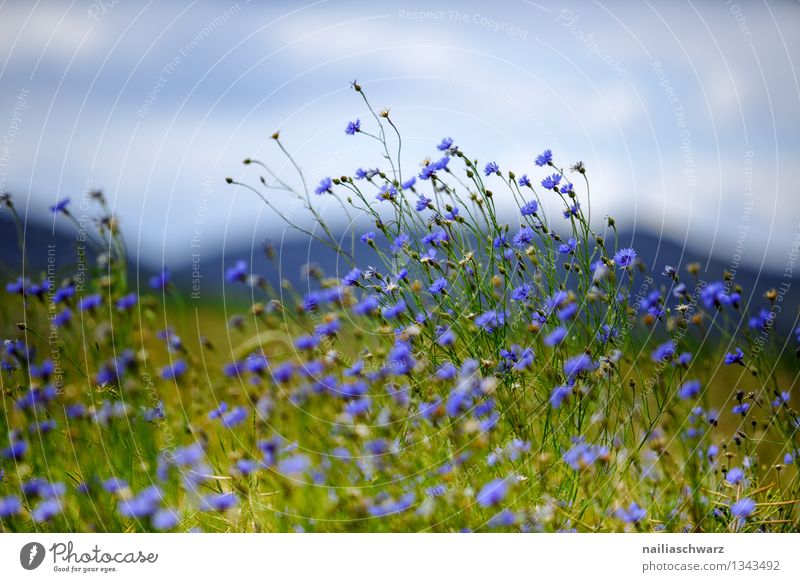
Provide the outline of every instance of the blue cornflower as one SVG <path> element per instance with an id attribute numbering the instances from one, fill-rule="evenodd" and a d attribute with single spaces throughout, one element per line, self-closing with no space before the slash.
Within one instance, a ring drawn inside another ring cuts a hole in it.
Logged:
<path id="1" fill-rule="evenodd" d="M 572 192 L 574 188 L 573 184 L 572 183 L 567 181 L 561 186 L 560 191 L 563 194 L 568 194 Z"/>
<path id="2" fill-rule="evenodd" d="M 496 329 L 504 325 L 505 324 L 506 312 L 501 310 L 490 310 L 476 317 L 475 322 L 476 326 L 486 332 L 491 334 Z"/>
<path id="3" fill-rule="evenodd" d="M 526 302 L 533 298 L 534 292 L 533 286 L 527 283 L 524 283 L 512 291 L 511 298 L 515 301 Z"/>
<path id="4" fill-rule="evenodd" d="M 567 242 L 559 245 L 558 249 L 559 253 L 564 254 L 569 254 L 574 252 L 577 247 L 578 241 L 574 238 L 570 238 Z"/>
<path id="5" fill-rule="evenodd" d="M 744 471 L 738 467 L 734 467 L 729 470 L 725 476 L 725 480 L 729 483 L 733 485 L 737 485 L 743 480 L 745 476 Z"/>
<path id="6" fill-rule="evenodd" d="M 446 279 L 442 277 L 435 280 L 432 285 L 428 288 L 429 292 L 435 295 L 440 294 L 446 294 L 446 290 L 448 283 Z"/>
<path id="7" fill-rule="evenodd" d="M 416 202 L 416 206 L 415 207 L 418 212 L 421 212 L 426 209 L 432 204 L 432 200 L 428 198 L 423 195 L 420 195 Z"/>
<path id="8" fill-rule="evenodd" d="M 225 277 L 226 281 L 230 283 L 239 282 L 245 282 L 248 272 L 248 265 L 246 261 L 242 260 L 238 260 L 233 267 L 226 270 Z"/>
<path id="9" fill-rule="evenodd" d="M 555 346 L 559 344 L 564 340 L 568 332 L 564 326 L 560 326 L 556 328 L 545 337 L 543 341 L 544 341 L 545 345 L 551 346 Z"/>
<path id="10" fill-rule="evenodd" d="M 452 207 L 452 210 L 448 211 L 445 215 L 446 220 L 455 221 L 458 219 L 459 213 L 459 208 L 457 207 Z"/>
<path id="11" fill-rule="evenodd" d="M 457 368 L 450 362 L 446 362 L 439 367 L 436 372 L 437 377 L 442 380 L 448 380 L 452 379 L 456 376 L 457 372 Z"/>
<path id="12" fill-rule="evenodd" d="M 453 139 L 449 137 L 444 137 L 441 141 L 437 146 L 437 149 L 441 151 L 446 151 L 452 148 L 453 144 Z"/>
<path id="13" fill-rule="evenodd" d="M 748 324 L 751 329 L 768 329 L 772 324 L 775 314 L 769 310 L 761 308 L 758 315 L 751 317 Z"/>
<path id="14" fill-rule="evenodd" d="M 755 511 L 756 505 L 755 501 L 749 498 L 743 498 L 733 503 L 730 507 L 731 515 L 739 520 L 743 520 L 750 516 Z"/>
<path id="15" fill-rule="evenodd" d="M 701 291 L 700 296 L 702 302 L 707 309 L 717 308 L 721 308 L 723 305 L 731 303 L 731 299 L 727 292 L 725 285 L 721 282 L 711 282 Z"/>
<path id="16" fill-rule="evenodd" d="M 118 310 L 123 311 L 127 311 L 133 308 L 136 304 L 138 300 L 138 296 L 134 291 L 118 299 L 115 305 Z"/>
<path id="17" fill-rule="evenodd" d="M 168 530 L 174 528 L 178 523 L 179 519 L 176 511 L 169 509 L 163 509 L 154 513 L 151 519 L 151 523 L 154 529 L 162 531 Z"/>
<path id="18" fill-rule="evenodd" d="M 726 365 L 737 364 L 744 364 L 744 354 L 742 350 L 737 347 L 733 353 L 727 353 L 724 357 L 724 362 Z"/>
<path id="19" fill-rule="evenodd" d="M 516 247 L 520 248 L 524 248 L 532 244 L 534 237 L 534 230 L 527 226 L 522 226 L 513 238 L 513 243 Z"/>
<path id="20" fill-rule="evenodd" d="M 701 389 L 701 385 L 700 381 L 696 380 L 686 380 L 681 386 L 678 391 L 678 395 L 680 399 L 684 400 L 691 399 L 695 398 L 699 394 Z"/>
<path id="21" fill-rule="evenodd" d="M 736 405 L 731 409 L 734 414 L 738 414 L 742 416 L 745 416 L 750 407 L 750 403 L 747 402 L 743 402 Z"/>
<path id="22" fill-rule="evenodd" d="M 170 279 L 170 273 L 167 268 L 163 268 L 160 274 L 153 276 L 149 279 L 149 285 L 152 289 L 157 290 L 161 290 L 165 289 L 169 285 Z"/>
<path id="23" fill-rule="evenodd" d="M 453 345 L 455 343 L 456 337 L 453 331 L 449 328 L 441 329 L 441 328 L 437 330 L 437 334 L 436 343 L 439 345 L 444 347 Z"/>
<path id="24" fill-rule="evenodd" d="M 56 290 L 53 296 L 53 303 L 60 303 L 74 296 L 76 290 L 74 285 L 67 285 Z"/>
<path id="25" fill-rule="evenodd" d="M 78 303 L 78 309 L 81 311 L 91 311 L 99 307 L 102 303 L 102 296 L 98 294 L 95 294 L 87 296 L 81 298 Z"/>
<path id="26" fill-rule="evenodd" d="M 393 185 L 388 183 L 381 186 L 378 193 L 375 198 L 378 201 L 391 200 L 395 200 L 398 193 L 397 188 Z"/>
<path id="27" fill-rule="evenodd" d="M 476 497 L 477 503 L 483 507 L 489 507 L 500 504 L 506 497 L 508 493 L 509 487 L 508 479 L 502 479 L 498 478 L 490 481 L 483 486 Z"/>
<path id="28" fill-rule="evenodd" d="M 488 163 L 487 163 L 484 169 L 485 176 L 488 176 L 492 174 L 499 174 L 500 170 L 499 171 L 499 167 L 496 162 L 490 162 Z"/>
<path id="29" fill-rule="evenodd" d="M 353 312 L 358 315 L 369 315 L 376 312 L 379 308 L 379 298 L 375 295 L 369 295 L 362 298 L 357 304 L 353 306 Z"/>
<path id="30" fill-rule="evenodd" d="M 392 253 L 396 254 L 402 249 L 409 244 L 410 240 L 409 234 L 401 233 L 394 239 L 392 243 L 390 248 Z"/>
<path id="31" fill-rule="evenodd" d="M 362 272 L 359 268 L 355 267 L 348 273 L 345 276 L 342 280 L 342 285 L 353 286 L 357 285 L 360 278 L 361 278 Z"/>
<path id="32" fill-rule="evenodd" d="M 542 167 L 551 163 L 552 161 L 552 153 L 550 149 L 546 149 L 543 153 L 536 157 L 535 162 L 536 166 Z"/>
<path id="33" fill-rule="evenodd" d="M 404 300 L 400 298 L 395 304 L 386 306 L 382 310 L 382 314 L 384 318 L 388 319 L 392 319 L 396 318 L 403 313 L 406 309 L 406 304 Z"/>
<path id="34" fill-rule="evenodd" d="M 405 190 L 409 190 L 410 189 L 415 185 L 416 181 L 416 177 L 412 176 L 409 180 L 406 181 L 401 183 L 401 189 Z"/>
<path id="35" fill-rule="evenodd" d="M 320 182 L 318 186 L 316 187 L 315 192 L 316 195 L 321 195 L 327 193 L 332 193 L 332 189 L 333 185 L 332 179 L 329 177 L 324 177 Z"/>
<path id="36" fill-rule="evenodd" d="M 577 216 L 580 208 L 580 203 L 576 203 L 570 207 L 569 206 L 561 213 L 565 219 L 570 219 L 570 217 Z"/>
<path id="37" fill-rule="evenodd" d="M 553 174 L 548 176 L 542 180 L 541 184 L 545 189 L 552 190 L 556 190 L 561 180 L 561 174 Z"/>
<path id="38" fill-rule="evenodd" d="M 177 360 L 172 365 L 168 365 L 162 368 L 160 372 L 161 378 L 165 380 L 176 379 L 185 374 L 188 370 L 188 366 L 184 360 Z"/>
<path id="39" fill-rule="evenodd" d="M 38 523 L 50 520 L 63 511 L 59 500 L 54 498 L 50 498 L 44 500 L 35 507 L 31 512 L 31 516 L 34 521 Z"/>
<path id="40" fill-rule="evenodd" d="M 631 269 L 635 262 L 637 255 L 636 251 L 631 248 L 624 248 L 619 250 L 618 250 L 614 257 L 615 264 L 617 264 L 620 268 Z"/>
<path id="41" fill-rule="evenodd" d="M 69 214 L 67 207 L 70 202 L 70 198 L 65 198 L 58 201 L 53 205 L 49 207 L 50 211 L 54 214 L 61 213 L 65 214 Z"/>
<path id="42" fill-rule="evenodd" d="M 668 340 L 668 341 L 658 346 L 651 354 L 651 359 L 656 362 L 666 362 L 671 360 L 676 355 L 676 347 L 673 340 Z"/>
<path id="43" fill-rule="evenodd" d="M 538 205 L 537 201 L 533 200 L 527 203 L 521 207 L 520 211 L 521 211 L 522 216 L 528 216 L 535 215 L 538 210 Z"/>
<path id="44" fill-rule="evenodd" d="M 12 495 L 5 497 L 0 497 L 0 518 L 7 518 L 20 513 L 22 509 L 22 505 L 19 497 Z"/>
<path id="45" fill-rule="evenodd" d="M 563 366 L 564 372 L 568 379 L 573 379 L 582 373 L 594 369 L 594 364 L 590 356 L 584 353 L 568 359 Z"/>
<path id="46" fill-rule="evenodd" d="M 572 387 L 568 386 L 558 386 L 553 389 L 550 398 L 550 402 L 551 406 L 555 409 L 559 408 L 562 404 L 572 393 Z"/>
<path id="47" fill-rule="evenodd" d="M 528 174 L 524 174 L 519 178 L 518 183 L 520 187 L 531 186 L 530 178 L 526 175 Z"/>
<path id="48" fill-rule="evenodd" d="M 345 129 L 345 133 L 348 135 L 353 135 L 360 131 L 361 123 L 359 119 L 354 120 L 356 121 L 349 121 Z"/>
<path id="49" fill-rule="evenodd" d="M 623 508 L 619 508 L 616 512 L 616 516 L 621 520 L 627 523 L 636 523 L 643 520 L 646 515 L 646 510 L 640 508 L 636 502 L 632 502 L 627 509 Z"/>
<path id="50" fill-rule="evenodd" d="M 202 511 L 226 511 L 237 505 L 238 499 L 235 493 L 231 492 L 224 493 L 215 493 L 209 494 L 201 498 L 199 504 L 199 509 Z"/>
<path id="51" fill-rule="evenodd" d="M 441 229 L 435 232 L 432 232 L 424 236 L 421 240 L 422 243 L 431 245 L 433 247 L 437 247 L 449 241 L 449 236 L 445 230 Z"/>
<path id="52" fill-rule="evenodd" d="M 313 335 L 305 335 L 297 338 L 294 343 L 295 347 L 300 350 L 312 350 L 319 344 L 320 340 L 317 336 Z"/>
<path id="53" fill-rule="evenodd" d="M 374 244 L 375 233 L 370 231 L 364 234 L 360 237 L 361 242 L 367 244 Z"/>

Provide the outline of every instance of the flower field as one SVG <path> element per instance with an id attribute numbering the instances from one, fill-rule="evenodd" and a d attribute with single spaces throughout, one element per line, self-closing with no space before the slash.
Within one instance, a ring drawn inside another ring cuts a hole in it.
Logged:
<path id="1" fill-rule="evenodd" d="M 290 229 L 339 254 L 342 273 L 311 272 L 309 289 L 275 288 L 244 259 L 228 266 L 226 287 L 245 286 L 253 300 L 230 319 L 221 304 L 204 306 L 202 319 L 187 313 L 184 298 L 167 271 L 143 281 L 129 277 L 128 249 L 102 192 L 92 193 L 96 219 L 85 236 L 94 264 L 59 278 L 31 272 L 7 284 L 2 300 L 0 447 L 0 531 L 413 532 L 505 531 L 522 532 L 788 532 L 800 529 L 800 448 L 797 386 L 799 333 L 797 314 L 781 311 L 782 289 L 742 289 L 729 272 L 704 281 L 698 265 L 645 265 L 634 249 L 620 243 L 614 218 L 592 214 L 590 166 L 558 160 L 551 151 L 531 152 L 529 167 L 511 170 L 498 160 L 476 160 L 449 136 L 431 145 L 431 158 L 410 166 L 403 160 L 402 135 L 389 110 L 377 111 L 356 82 L 352 84 L 366 114 L 345 126 L 343 139 L 371 140 L 386 163 L 337 177 L 306 176 L 276 132 L 274 154 L 295 167 L 294 180 L 279 175 L 268 161 L 245 159 L 247 181 L 228 179 L 230 186 L 256 195 Z M 332 201 L 355 227 L 343 235 L 325 221 L 319 207 Z M 66 199 L 51 208 L 58 220 L 83 232 Z M 498 200 L 513 201 L 517 209 L 512 223 L 502 220 Z M 292 199 L 307 217 L 286 213 L 277 199 Z M 4 196 L 2 211 L 17 215 L 12 197 Z M 366 251 L 372 258 L 367 265 L 354 259 Z M 561 212 L 544 211 L 555 200 Z"/>

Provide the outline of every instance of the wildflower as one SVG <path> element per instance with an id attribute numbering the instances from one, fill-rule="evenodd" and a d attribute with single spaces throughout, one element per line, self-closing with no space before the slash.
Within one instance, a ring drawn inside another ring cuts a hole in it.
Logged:
<path id="1" fill-rule="evenodd" d="M 102 296 L 98 294 L 93 294 L 81 298 L 78 303 L 78 309 L 81 311 L 91 311 L 99 307 L 102 303 Z"/>
<path id="2" fill-rule="evenodd" d="M 67 285 L 56 290 L 53 296 L 53 303 L 61 303 L 69 299 L 74 296 L 76 290 L 74 285 Z"/>
<path id="3" fill-rule="evenodd" d="M 697 380 L 688 380 L 682 384 L 678 391 L 678 395 L 680 399 L 684 400 L 696 398 L 699 393 L 701 388 L 701 382 Z"/>
<path id="4" fill-rule="evenodd" d="M 722 308 L 722 306 L 731 303 L 731 297 L 727 294 L 725 285 L 721 282 L 712 282 L 704 287 L 700 294 L 701 301 L 707 309 L 718 308 Z"/>
<path id="5" fill-rule="evenodd" d="M 184 360 L 176 360 L 172 365 L 168 365 L 163 367 L 160 372 L 160 375 L 163 380 L 168 380 L 180 378 L 182 376 L 188 371 L 188 366 Z"/>
<path id="6" fill-rule="evenodd" d="M 524 283 L 512 291 L 511 298 L 515 301 L 526 302 L 533 298 L 534 290 L 531 284 Z"/>
<path id="7" fill-rule="evenodd" d="M 382 309 L 382 314 L 384 318 L 389 319 L 394 319 L 401 315 L 406 309 L 406 304 L 404 300 L 400 299 L 394 304 L 387 306 Z"/>
<path id="8" fill-rule="evenodd" d="M 564 340 L 567 335 L 567 330 L 564 326 L 560 326 L 556 328 L 546 336 L 545 336 L 544 340 L 545 345 L 551 346 L 555 346 L 559 344 Z"/>
<path id="9" fill-rule="evenodd" d="M 357 119 L 348 123 L 345 129 L 345 133 L 348 135 L 353 135 L 360 131 L 361 123 L 359 119 Z"/>
<path id="10" fill-rule="evenodd" d="M 206 495 L 200 499 L 199 508 L 202 511 L 226 511 L 237 505 L 238 499 L 235 493 L 231 492 L 225 493 L 214 493 Z"/>
<path id="11" fill-rule="evenodd" d="M 618 250 L 614 257 L 615 264 L 622 268 L 630 270 L 633 266 L 635 262 L 637 254 L 635 250 L 631 248 L 625 248 Z"/>
<path id="12" fill-rule="evenodd" d="M 498 174 L 500 173 L 499 166 L 494 162 L 491 162 L 487 163 L 484 169 L 485 176 L 488 176 L 492 174 Z"/>
<path id="13" fill-rule="evenodd" d="M 733 414 L 740 414 L 741 416 L 745 416 L 750 407 L 750 403 L 745 402 L 735 405 L 732 409 Z"/>
<path id="14" fill-rule="evenodd" d="M 577 240 L 574 238 L 570 238 L 567 242 L 559 245 L 558 249 L 559 253 L 564 254 L 570 254 L 574 252 L 577 247 Z"/>
<path id="15" fill-rule="evenodd" d="M 575 203 L 562 212 L 565 219 L 569 219 L 570 217 L 577 216 L 579 212 L 580 208 L 580 203 Z"/>
<path id="16" fill-rule="evenodd" d="M 563 194 L 569 194 L 573 192 L 574 188 L 573 184 L 572 183 L 567 181 L 561 186 L 560 191 Z"/>
<path id="17" fill-rule="evenodd" d="M 342 284 L 348 286 L 353 286 L 357 285 L 360 278 L 361 278 L 362 272 L 359 268 L 355 267 L 348 273 L 345 276 L 342 280 Z"/>
<path id="18" fill-rule="evenodd" d="M 432 285 L 428 288 L 429 292 L 435 295 L 442 294 L 446 294 L 447 282 L 446 278 L 439 278 L 434 281 Z"/>
<path id="19" fill-rule="evenodd" d="M 743 498 L 730 505 L 730 511 L 732 516 L 740 520 L 744 520 L 748 517 L 755 511 L 756 505 L 755 501 L 749 498 Z"/>
<path id="20" fill-rule="evenodd" d="M 739 484 L 744 478 L 744 472 L 741 468 L 737 467 L 733 467 L 726 473 L 725 479 L 729 484 L 735 485 Z"/>
<path id="21" fill-rule="evenodd" d="M 426 209 L 432 204 L 432 200 L 422 195 L 420 195 L 416 202 L 416 206 L 415 207 L 418 212 L 421 212 Z"/>
<path id="22" fill-rule="evenodd" d="M 535 164 L 540 167 L 547 165 L 552 163 L 552 153 L 550 149 L 546 149 L 543 153 L 536 157 Z"/>
<path id="23" fill-rule="evenodd" d="M 558 174 L 553 174 L 549 176 L 542 180 L 541 184 L 545 189 L 552 190 L 556 190 L 561 180 L 561 176 Z"/>
<path id="24" fill-rule="evenodd" d="M 475 323 L 477 327 L 490 334 L 496 329 L 504 325 L 505 323 L 506 312 L 499 310 L 490 310 L 480 315 L 475 318 Z"/>
<path id="25" fill-rule="evenodd" d="M 321 195 L 327 193 L 332 193 L 332 189 L 333 185 L 332 179 L 330 177 L 326 177 L 321 180 L 319 184 L 315 189 L 315 195 Z"/>
<path id="26" fill-rule="evenodd" d="M 400 233 L 393 241 L 390 248 L 391 248 L 392 253 L 396 254 L 405 247 L 407 246 L 410 241 L 409 235 L 404 233 Z"/>
<path id="27" fill-rule="evenodd" d="M 619 508 L 616 513 L 617 517 L 621 520 L 627 523 L 637 523 L 643 520 L 646 515 L 646 511 L 640 507 L 634 502 L 632 502 L 627 509 L 623 508 Z"/>
<path id="28" fill-rule="evenodd" d="M 572 393 L 572 388 L 569 386 L 556 386 L 553 390 L 550 397 L 550 404 L 554 409 L 558 409 L 562 404 Z"/>
<path id="29" fill-rule="evenodd" d="M 61 513 L 62 509 L 60 501 L 57 499 L 49 498 L 51 499 L 46 499 L 39 503 L 31 512 L 31 517 L 35 522 L 39 523 L 51 520 L 57 515 Z"/>
<path id="30" fill-rule="evenodd" d="M 244 282 L 246 279 L 248 271 L 248 266 L 246 261 L 242 260 L 238 260 L 233 267 L 226 270 L 225 277 L 226 281 L 230 283 L 239 282 Z"/>
<path id="31" fill-rule="evenodd" d="M 318 345 L 320 341 L 318 337 L 314 335 L 305 335 L 299 337 L 295 340 L 294 344 L 297 349 L 305 351 L 308 350 L 312 350 Z"/>
<path id="32" fill-rule="evenodd" d="M 497 478 L 490 481 L 484 485 L 476 496 L 476 500 L 479 505 L 483 507 L 489 507 L 497 505 L 505 499 L 508 493 L 509 487 L 508 479 L 501 479 Z"/>
<path id="33" fill-rule="evenodd" d="M 154 513 L 151 519 L 151 524 L 153 528 L 162 531 L 168 530 L 174 528 L 178 522 L 178 515 L 174 510 L 168 509 L 163 509 Z"/>
<path id="34" fill-rule="evenodd" d="M 70 198 L 64 198 L 56 202 L 57 203 L 49 207 L 49 210 L 54 214 L 62 213 L 68 216 L 69 212 L 67 207 L 70 203 Z"/>
<path id="35" fill-rule="evenodd" d="M 368 315 L 376 312 L 379 308 L 379 298 L 375 295 L 369 295 L 362 298 L 357 304 L 353 306 L 353 312 L 358 315 Z"/>
<path id="36" fill-rule="evenodd" d="M 138 297 L 136 293 L 132 292 L 118 299 L 115 305 L 119 311 L 128 311 L 134 307 L 138 301 Z"/>
<path id="37" fill-rule="evenodd" d="M 166 289 L 169 284 L 170 278 L 170 273 L 167 268 L 163 268 L 159 275 L 152 276 L 149 280 L 149 285 L 152 289 L 157 290 L 162 290 Z"/>
<path id="38" fill-rule="evenodd" d="M 407 180 L 401 184 L 401 188 L 404 190 L 408 190 L 412 188 L 415 185 L 416 181 L 416 177 L 412 176 L 409 180 Z"/>
<path id="39" fill-rule="evenodd" d="M 573 470 L 578 471 L 583 469 L 589 467 L 599 460 L 604 461 L 608 458 L 609 452 L 606 447 L 598 445 L 589 445 L 584 441 L 582 437 L 575 439 L 572 447 L 564 454 L 563 459 Z"/>
<path id="40" fill-rule="evenodd" d="M 439 328 L 437 331 L 436 343 L 439 345 L 444 347 L 453 345 L 456 339 L 455 335 L 450 328 Z"/>
<path id="41" fill-rule="evenodd" d="M 441 141 L 437 146 L 438 151 L 446 151 L 452 148 L 453 144 L 453 139 L 449 137 L 444 137 Z"/>
<path id="42" fill-rule="evenodd" d="M 573 357 L 564 362 L 563 369 L 568 379 L 573 379 L 582 373 L 592 370 L 595 367 L 590 356 L 584 353 Z"/>
<path id="43" fill-rule="evenodd" d="M 515 235 L 513 239 L 514 245 L 519 248 L 524 248 L 532 244 L 534 236 L 534 231 L 530 227 L 526 226 L 522 226 L 519 230 Z"/>
<path id="44" fill-rule="evenodd" d="M 532 200 L 524 204 L 520 209 L 522 216 L 531 216 L 536 214 L 538 210 L 538 204 L 536 200 Z"/>
<path id="45" fill-rule="evenodd" d="M 370 245 L 374 244 L 375 233 L 370 231 L 364 234 L 360 237 L 361 242 L 366 244 L 370 244 Z"/>
<path id="46" fill-rule="evenodd" d="M 673 340 L 670 340 L 658 346 L 651 354 L 651 359 L 656 362 L 666 362 L 671 360 L 675 355 L 677 349 Z"/>
<path id="47" fill-rule="evenodd" d="M 737 364 L 743 364 L 744 360 L 744 354 L 742 350 L 737 347 L 733 353 L 727 353 L 724 358 L 724 362 L 726 365 Z"/>
<path id="48" fill-rule="evenodd" d="M 0 497 L 0 518 L 7 518 L 20 513 L 22 509 L 22 505 L 19 497 L 12 495 L 5 497 Z"/>

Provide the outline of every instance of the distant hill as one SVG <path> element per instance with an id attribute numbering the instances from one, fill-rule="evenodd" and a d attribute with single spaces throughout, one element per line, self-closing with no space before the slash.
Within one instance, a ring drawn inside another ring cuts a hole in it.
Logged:
<path id="1" fill-rule="evenodd" d="M 247 300 L 252 292 L 244 285 L 225 284 L 225 272 L 239 260 L 245 260 L 252 272 L 262 275 L 274 287 L 279 287 L 281 279 L 286 279 L 300 292 L 316 287 L 303 273 L 307 264 L 313 263 L 327 276 L 341 277 L 351 269 L 342 256 L 318 243 L 311 244 L 298 240 L 290 240 L 274 248 L 275 260 L 269 260 L 262 247 L 252 248 L 248 245 L 227 246 L 225 254 L 204 252 L 194 264 L 190 259 L 184 264 L 171 267 L 172 283 L 189 296 L 199 281 L 199 299 L 214 300 L 225 294 L 227 300 Z M 657 285 L 668 281 L 661 275 L 664 265 L 671 264 L 685 273 L 685 267 L 692 262 L 701 262 L 700 278 L 708 282 L 721 279 L 722 272 L 733 267 L 721 259 L 707 257 L 666 238 L 659 238 L 646 231 L 620 233 L 620 241 L 635 248 L 639 256 L 653 273 Z M 39 273 L 47 270 L 48 245 L 55 245 L 58 277 L 65 277 L 75 272 L 77 260 L 75 233 L 57 228 L 54 232 L 51 224 L 29 221 L 25 233 L 29 273 Z M 734 280 L 744 288 L 743 304 L 755 309 L 766 304 L 762 297 L 765 291 L 783 282 L 782 273 L 756 270 L 746 265 L 738 265 Z M 0 212 L 0 277 L 4 282 L 16 278 L 22 265 L 17 243 L 16 227 L 7 212 Z M 800 306 L 800 289 L 792 287 L 785 297 L 781 319 L 784 324 L 796 315 Z M 382 267 L 373 249 L 357 243 L 355 260 L 361 269 L 369 266 Z M 159 270 L 158 265 L 140 256 L 138 276 L 143 282 Z"/>

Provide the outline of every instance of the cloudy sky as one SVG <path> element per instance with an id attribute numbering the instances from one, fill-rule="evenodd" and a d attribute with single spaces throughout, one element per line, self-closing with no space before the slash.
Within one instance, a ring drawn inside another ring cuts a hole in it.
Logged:
<path id="1" fill-rule="evenodd" d="M 189 260 L 193 232 L 206 249 L 281 236 L 281 228 L 255 196 L 225 184 L 224 177 L 257 181 L 240 162 L 248 156 L 269 160 L 282 175 L 292 176 L 269 137 L 277 129 L 312 181 L 380 164 L 380 156 L 368 139 L 346 136 L 342 130 L 349 119 L 369 120 L 348 82 L 358 78 L 377 107 L 389 107 L 404 136 L 404 162 L 410 174 L 445 134 L 477 158 L 538 177 L 532 156 L 548 147 L 565 164 L 583 159 L 593 182 L 594 217 L 612 213 L 619 222 L 644 228 L 722 258 L 784 270 L 799 230 L 800 87 L 795 64 L 800 56 L 800 4 L 796 2 L 651 1 L 640 2 L 414 2 L 138 2 L 130 0 L 75 1 L 71 2 L 2 2 L 0 10 L 0 189 L 11 192 L 28 216 L 47 216 L 47 206 L 66 195 L 78 202 L 86 189 L 103 188 L 122 220 L 129 243 L 150 260 L 174 264 Z"/>

